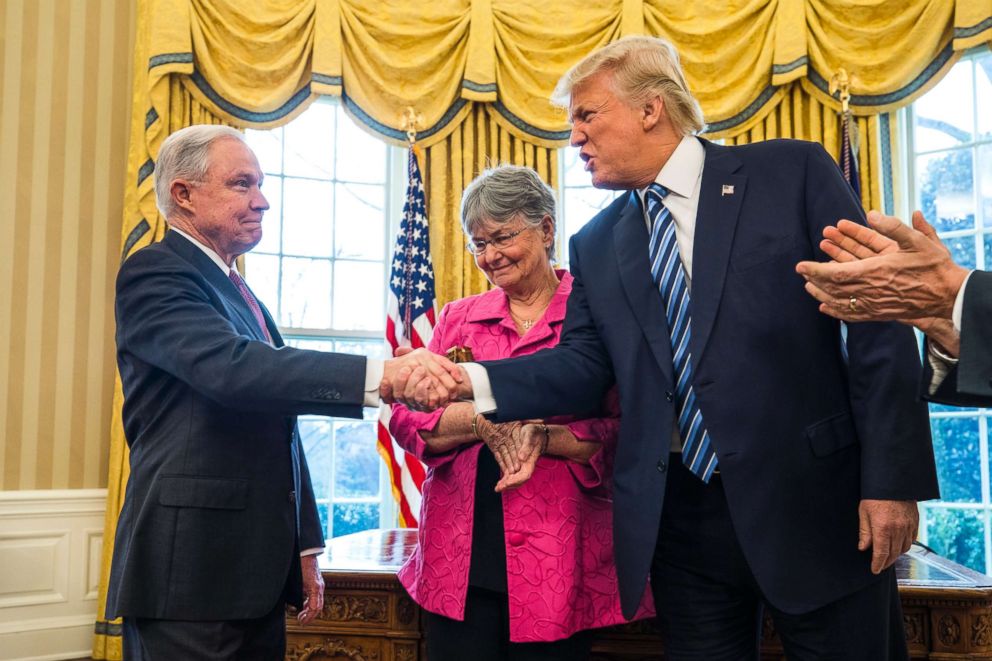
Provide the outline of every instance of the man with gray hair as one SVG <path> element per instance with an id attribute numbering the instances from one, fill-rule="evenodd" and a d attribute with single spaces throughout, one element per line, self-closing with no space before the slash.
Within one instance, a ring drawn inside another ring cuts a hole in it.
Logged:
<path id="1" fill-rule="evenodd" d="M 793 269 L 800 260 L 822 258 L 818 245 L 823 228 L 842 218 L 864 219 L 860 204 L 821 145 L 784 139 L 726 148 L 694 136 L 703 126 L 700 108 L 688 90 L 675 49 L 662 39 L 632 36 L 589 54 L 562 78 L 555 95 L 569 106 L 571 139 L 596 187 L 626 191 L 572 238 L 569 252 L 574 283 L 560 345 L 532 356 L 465 366 L 468 377 L 458 395 L 475 399 L 477 409 L 501 421 L 593 410 L 614 380 L 619 387 L 622 415 L 614 475 L 614 539 L 621 602 L 628 617 L 634 611 L 650 574 L 668 659 L 757 659 L 763 609 L 771 613 L 789 659 L 904 660 L 907 654 L 893 562 L 915 539 L 918 522 L 916 501 L 938 496 L 926 407 L 915 397 L 921 366 L 912 331 L 895 323 L 850 325 L 844 340 L 838 322 L 820 313 Z M 428 394 L 418 386 L 411 398 Z"/>
<path id="2" fill-rule="evenodd" d="M 316 560 L 325 543 L 296 420 L 298 413 L 361 418 L 363 405 L 378 405 L 381 380 L 400 370 L 426 370 L 437 377 L 434 391 L 443 395 L 456 385 L 442 360 L 419 351 L 390 361 L 367 361 L 364 357 L 302 350 L 285 346 L 274 321 L 234 268 L 234 260 L 261 241 L 263 214 L 269 206 L 260 189 L 263 176 L 257 160 L 239 132 L 226 126 L 188 126 L 166 138 L 159 151 L 155 172 L 156 203 L 171 227 L 163 240 L 136 252 L 122 264 L 116 283 L 117 358 L 123 389 L 123 426 L 130 452 L 130 474 L 117 530 L 107 603 L 107 619 L 123 615 L 125 659 L 283 659 L 285 648 L 285 603 L 298 607 L 300 623 L 312 621 L 323 609 L 323 584 Z"/>

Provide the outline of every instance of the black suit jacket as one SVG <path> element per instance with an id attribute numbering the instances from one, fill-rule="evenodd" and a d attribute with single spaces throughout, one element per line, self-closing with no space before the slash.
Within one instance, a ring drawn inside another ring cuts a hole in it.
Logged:
<path id="1" fill-rule="evenodd" d="M 937 402 L 961 406 L 992 406 L 992 273 L 975 270 L 969 278 L 964 297 L 961 323 L 961 340 L 959 361 L 943 380 L 935 393 L 927 398 Z M 933 373 L 927 360 L 924 378 L 924 393 L 928 392 Z"/>
<path id="2" fill-rule="evenodd" d="M 778 608 L 791 612 L 810 611 L 872 582 L 869 553 L 858 552 L 858 504 L 862 498 L 924 500 L 938 496 L 926 405 L 916 397 L 921 363 L 912 331 L 898 324 L 850 324 L 844 348 L 839 322 L 819 313 L 794 265 L 801 260 L 827 258 L 818 248 L 823 228 L 841 218 L 864 219 L 860 204 L 825 151 L 813 143 L 779 140 L 728 148 L 707 142 L 694 237 L 691 298 L 693 386 L 716 451 L 731 514 L 743 551 L 765 596 Z M 626 615 L 633 615 L 648 575 L 663 503 L 675 406 L 670 341 L 660 295 L 649 274 L 647 229 L 639 202 L 633 192 L 616 200 L 573 237 L 569 253 L 575 281 L 559 346 L 519 359 L 486 363 L 501 419 L 532 418 L 594 409 L 614 379 L 620 390 L 622 420 L 614 472 L 614 540 L 621 599 Z"/>
<path id="3" fill-rule="evenodd" d="M 365 358 L 286 348 L 266 311 L 267 327 L 277 346 L 269 345 L 241 294 L 219 267 L 190 241 L 170 231 L 163 240 L 135 253 L 122 265 L 116 282 L 117 359 L 123 387 L 123 425 L 130 452 L 130 474 L 117 530 L 107 604 L 107 618 L 120 616 L 192 620 L 252 619 L 269 613 L 281 597 L 298 606 L 302 599 L 299 550 L 323 546 L 323 536 L 295 416 L 300 413 L 361 417 L 365 372 Z"/>

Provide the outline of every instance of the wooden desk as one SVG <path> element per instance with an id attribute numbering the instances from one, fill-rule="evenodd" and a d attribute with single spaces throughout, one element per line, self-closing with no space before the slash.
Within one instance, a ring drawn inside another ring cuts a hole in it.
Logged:
<path id="1" fill-rule="evenodd" d="M 307 627 L 300 627 L 291 614 L 287 621 L 287 659 L 294 661 L 326 660 L 353 661 L 426 661 L 419 608 L 406 594 L 394 574 L 412 552 L 417 539 L 415 530 L 392 529 L 363 532 L 332 540 L 320 562 L 326 586 L 325 605 L 321 616 Z M 896 564 L 911 658 L 947 661 L 992 659 L 992 579 L 915 547 Z M 593 646 L 593 661 L 642 661 L 663 659 L 661 644 L 652 624 L 642 622 L 601 630 Z M 784 659 L 770 619 L 766 619 L 762 644 L 762 659 Z"/>

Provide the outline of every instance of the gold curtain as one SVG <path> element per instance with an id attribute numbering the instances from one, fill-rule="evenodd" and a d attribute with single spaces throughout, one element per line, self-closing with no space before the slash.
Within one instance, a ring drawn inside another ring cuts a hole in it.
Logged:
<path id="1" fill-rule="evenodd" d="M 529 0 L 436 0 L 414 3 L 404 0 L 264 0 L 243 11 L 244 0 L 138 0 L 131 124 L 120 257 L 163 237 L 166 225 L 156 210 L 151 176 L 159 146 L 169 133 L 193 123 L 224 123 L 238 127 L 272 128 L 291 120 L 320 95 L 340 96 L 346 111 L 372 133 L 393 144 L 405 144 L 403 117 L 409 106 L 424 118 L 417 139 L 422 149 L 439 303 L 483 290 L 486 284 L 464 249 L 457 208 L 464 185 L 488 164 L 513 163 L 533 166 L 550 185 L 558 183 L 556 149 L 567 144 L 567 117 L 547 100 L 560 75 L 589 51 L 631 33 L 668 37 L 679 50 L 689 83 L 702 105 L 710 136 L 738 144 L 776 136 L 820 140 L 835 157 L 839 150 L 837 103 L 827 92 L 829 78 L 841 66 L 853 74 L 851 107 L 858 118 L 862 191 L 866 206 L 877 207 L 900 183 L 890 175 L 896 135 L 890 111 L 912 101 L 936 83 L 965 49 L 992 41 L 992 5 L 986 0 L 904 0 L 896 4 L 864 0 L 729 0 L 718 7 L 707 0 L 574 0 L 540 5 Z M 118 382 L 112 431 L 109 490 L 94 658 L 120 659 L 119 625 L 104 620 L 104 600 L 118 514 L 127 477 L 127 454 L 120 422 L 120 387 Z"/>

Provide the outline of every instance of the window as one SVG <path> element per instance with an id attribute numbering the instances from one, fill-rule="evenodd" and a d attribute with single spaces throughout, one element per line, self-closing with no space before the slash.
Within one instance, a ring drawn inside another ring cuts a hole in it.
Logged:
<path id="1" fill-rule="evenodd" d="M 246 280 L 273 314 L 288 344 L 296 347 L 383 357 L 387 266 L 392 235 L 391 218 L 398 225 L 404 185 L 403 154 L 364 132 L 347 117 L 339 104 L 323 100 L 315 103 L 287 126 L 265 131 L 247 131 L 246 136 L 265 174 L 263 190 L 269 202 L 261 244 L 245 256 Z M 368 529 L 395 526 L 395 509 L 385 468 L 376 451 L 376 410 L 366 409 L 364 420 L 300 416 L 299 425 L 326 538 Z"/>
<path id="2" fill-rule="evenodd" d="M 967 56 L 954 65 L 942 81 L 908 109 L 907 133 L 911 209 L 921 209 L 929 222 L 935 226 L 957 262 L 970 268 L 992 269 L 992 55 L 986 51 Z M 990 541 L 990 519 L 992 503 L 990 496 L 989 409 L 960 409 L 931 404 L 931 425 L 943 500 L 921 504 L 921 540 L 941 554 L 981 572 L 992 573 L 992 545 Z"/>
<path id="3" fill-rule="evenodd" d="M 593 217 L 612 202 L 621 191 L 603 190 L 592 187 L 590 175 L 584 170 L 584 163 L 579 156 L 579 149 L 570 147 L 559 149 L 559 172 L 561 172 L 558 195 L 558 262 L 567 270 L 569 262 L 568 242 L 572 235 L 580 229 Z"/>

